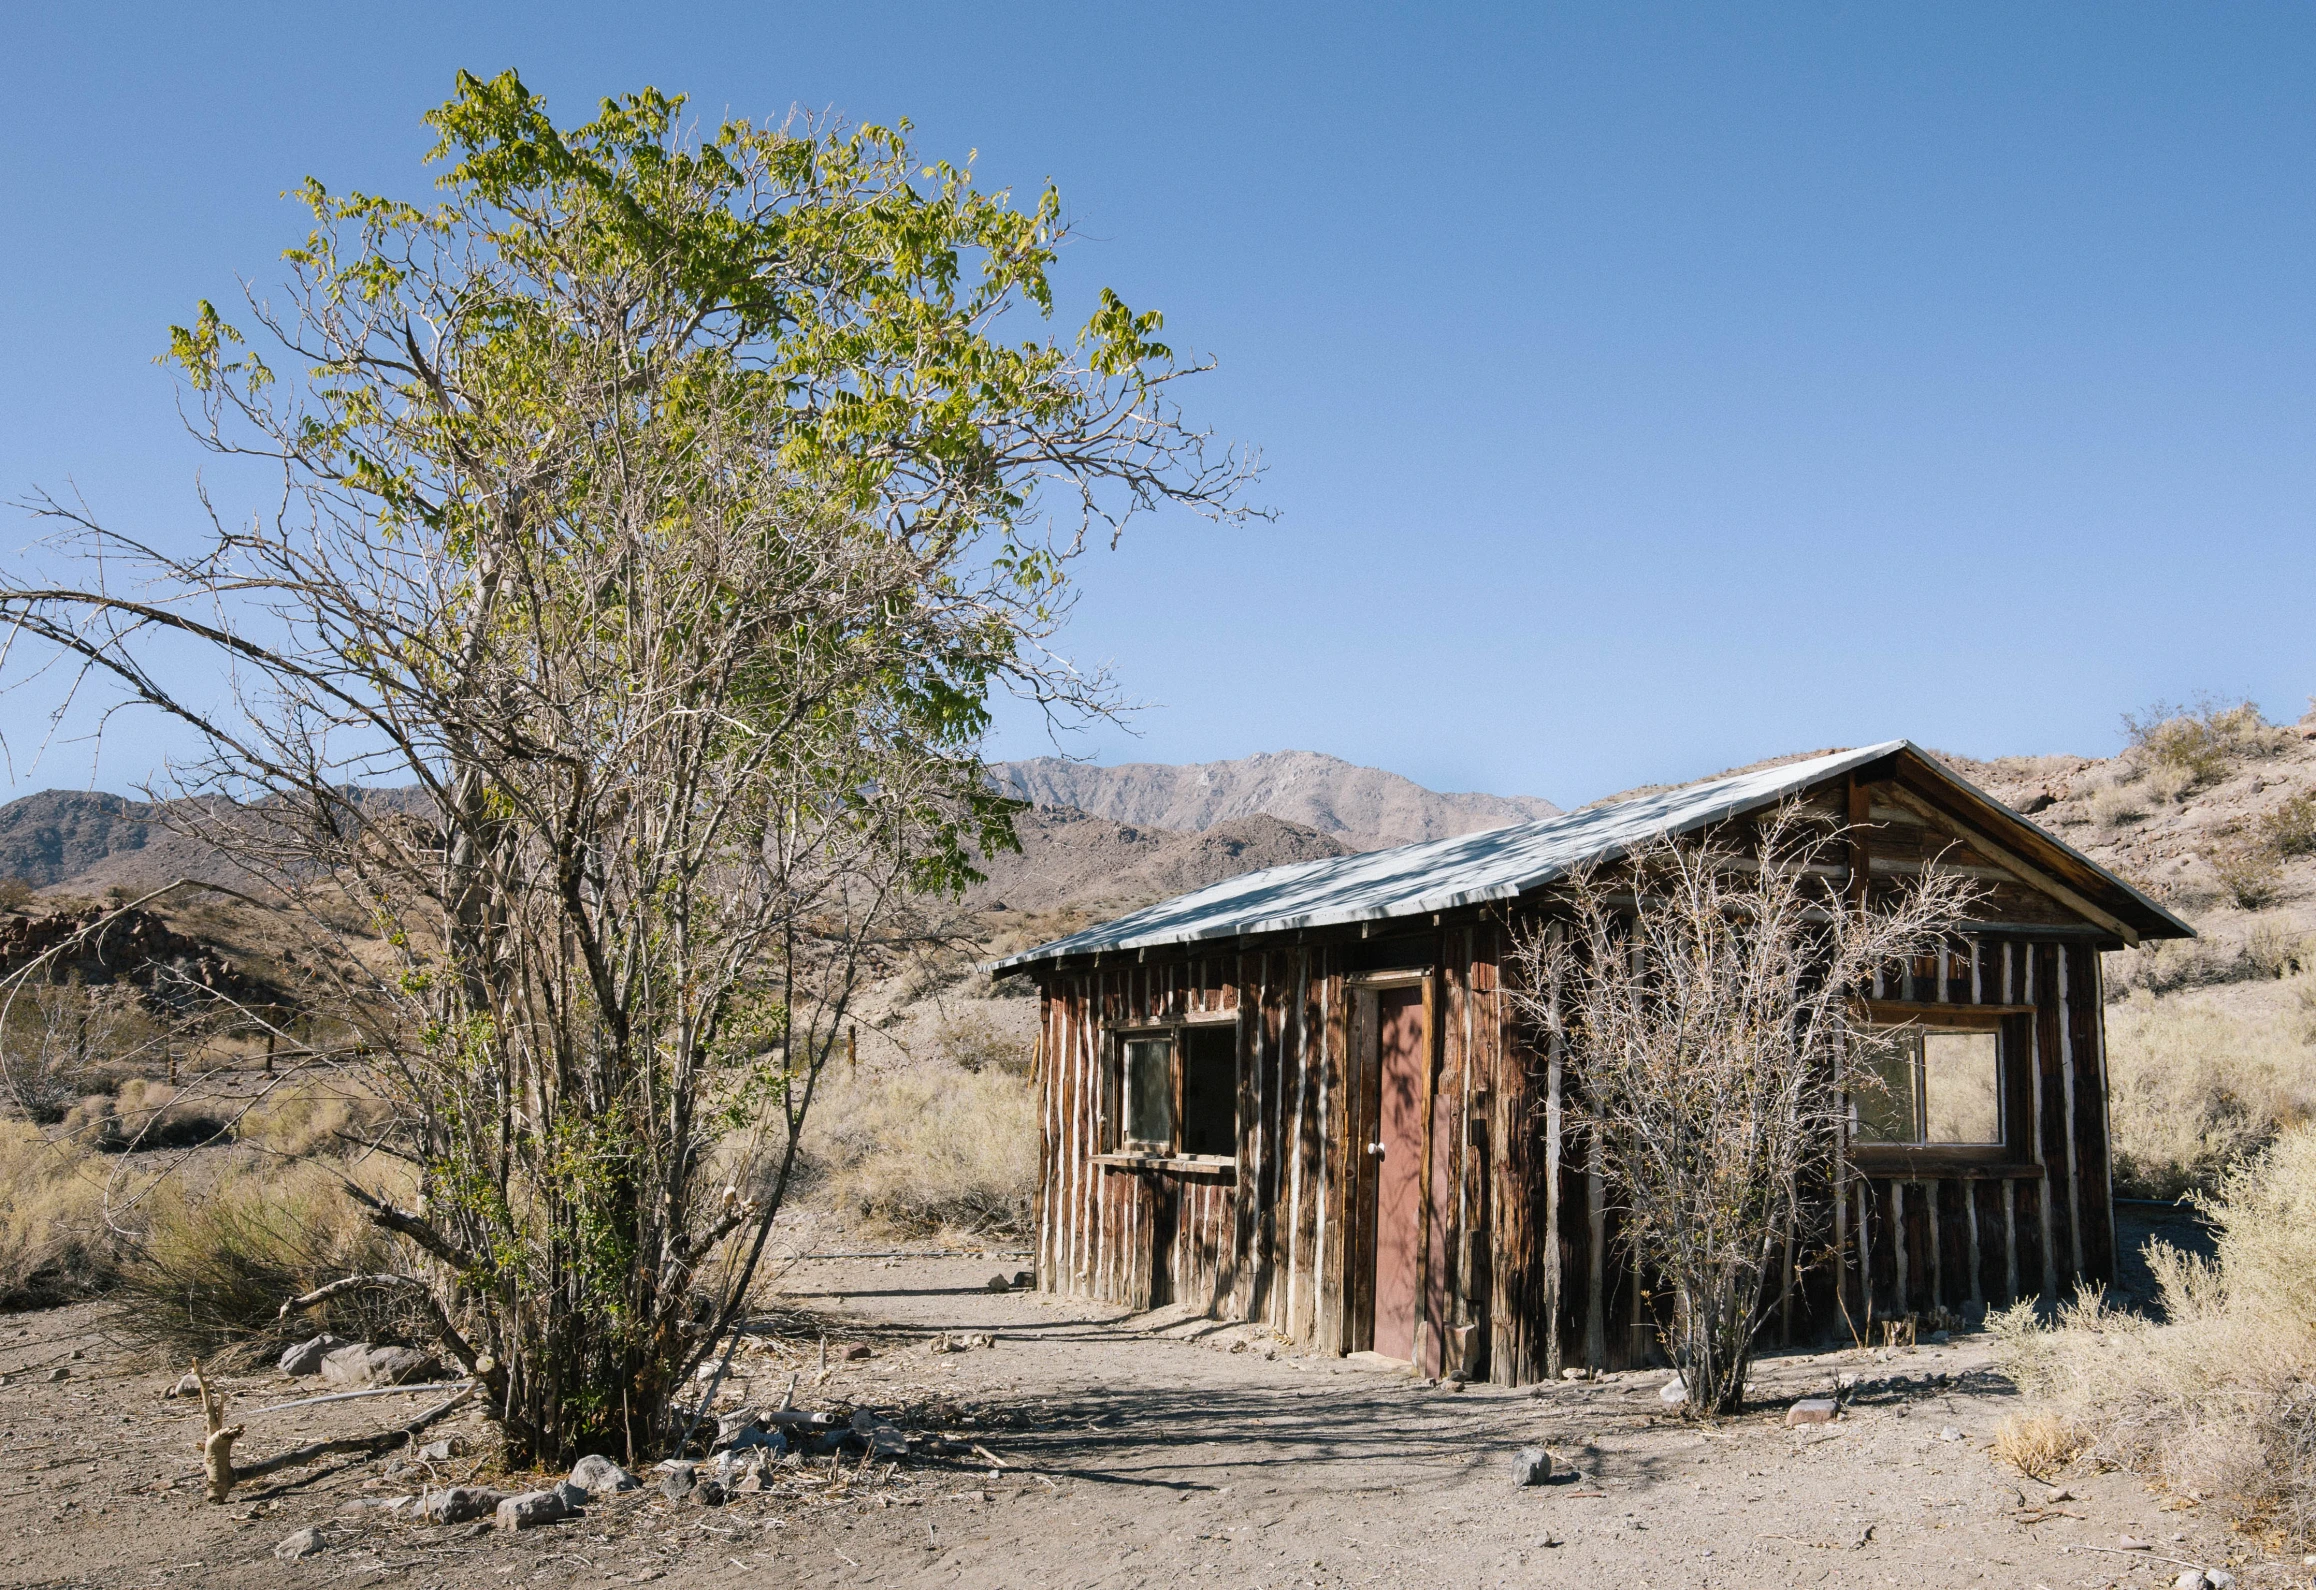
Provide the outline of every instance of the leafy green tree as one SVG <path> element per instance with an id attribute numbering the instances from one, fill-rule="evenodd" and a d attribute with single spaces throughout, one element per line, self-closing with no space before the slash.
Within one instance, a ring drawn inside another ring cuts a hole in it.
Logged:
<path id="1" fill-rule="evenodd" d="M 1185 374 L 1148 314 L 1105 292 L 1075 338 L 1004 336 L 1006 318 L 1054 314 L 1049 273 L 1067 231 L 1050 188 L 1026 207 L 912 151 L 901 128 L 685 124 L 682 99 L 646 89 L 567 129 L 511 74 L 470 77 L 430 116 L 441 173 L 433 205 L 304 187 L 315 221 L 278 299 L 250 298 L 246 334 L 206 304 L 171 340 L 210 444 L 279 469 L 279 503 L 182 554 L 122 534 L 51 498 L 61 576 L 10 576 L 0 588 L 7 619 L 140 702 L 195 725 L 207 750 L 177 788 L 224 799 L 187 805 L 312 935 L 304 1062 L 361 1065 L 397 1102 L 405 1178 L 348 1187 L 416 1256 L 408 1273 L 348 1283 L 426 1289 L 446 1345 L 480 1380 L 518 1463 L 666 1450 L 682 1390 L 734 1324 L 795 1167 L 798 1133 L 856 987 L 879 968 L 912 898 L 961 886 L 973 851 L 1011 844 L 1010 803 L 993 796 L 979 752 L 994 691 L 1015 690 L 1061 714 L 1108 709 L 1109 688 L 1046 650 L 1070 603 L 1069 562 L 1090 537 L 1161 501 L 1235 517 L 1250 465 L 1181 423 L 1167 392 Z M 183 644 L 208 646 L 235 687 L 226 708 L 181 685 Z"/>

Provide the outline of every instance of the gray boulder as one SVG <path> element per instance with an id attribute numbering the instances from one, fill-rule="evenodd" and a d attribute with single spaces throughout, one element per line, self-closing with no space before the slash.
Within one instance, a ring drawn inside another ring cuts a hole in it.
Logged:
<path id="1" fill-rule="evenodd" d="M 681 1500 L 691 1494 L 696 1484 L 695 1468 L 688 1464 L 680 1464 L 668 1469 L 661 1482 L 661 1493 L 670 1500 Z"/>
<path id="2" fill-rule="evenodd" d="M 590 1455 L 580 1459 L 571 1472 L 567 1483 L 590 1493 L 616 1492 L 640 1488 L 641 1482 L 608 1457 L 597 1455 Z"/>
<path id="3" fill-rule="evenodd" d="M 502 1493 L 482 1487 L 451 1487 L 441 1490 L 428 1492 L 422 1505 L 422 1514 L 428 1521 L 439 1524 L 457 1524 L 493 1515 L 504 1497 Z"/>
<path id="4" fill-rule="evenodd" d="M 320 1372 L 325 1382 L 349 1390 L 427 1382 L 440 1378 L 443 1369 L 436 1357 L 419 1349 L 356 1343 L 334 1349 L 323 1357 Z"/>
<path id="5" fill-rule="evenodd" d="M 569 1509 L 574 1512 L 581 1510 L 593 1499 L 592 1493 L 566 1479 L 549 1488 L 563 1499 Z"/>
<path id="6" fill-rule="evenodd" d="M 349 1345 L 343 1340 L 327 1333 L 286 1348 L 279 1361 L 279 1369 L 284 1374 L 296 1377 L 321 1374 L 324 1361 L 329 1354 Z"/>
<path id="7" fill-rule="evenodd" d="M 1545 1448 L 1532 1446 L 1519 1449 L 1515 1455 L 1513 1470 L 1514 1481 L 1517 1486 L 1528 1487 L 1545 1485 L 1551 1478 L 1553 1473 L 1552 1459 Z"/>
<path id="8" fill-rule="evenodd" d="M 495 1509 L 494 1522 L 499 1530 L 516 1531 L 559 1521 L 571 1515 L 576 1510 L 558 1487 L 501 1498 Z"/>

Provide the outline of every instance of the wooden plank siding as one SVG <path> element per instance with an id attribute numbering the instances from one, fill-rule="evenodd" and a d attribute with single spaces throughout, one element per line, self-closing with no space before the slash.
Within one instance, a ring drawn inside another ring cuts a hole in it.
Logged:
<path id="1" fill-rule="evenodd" d="M 1355 927 L 1037 970 L 1042 999 L 1034 1083 L 1041 1167 L 1031 1214 L 1041 1288 L 1142 1309 L 1170 1303 L 1227 1320 L 1260 1323 L 1301 1349 L 1337 1354 L 1361 1347 L 1373 1243 L 1370 1215 L 1374 996 L 1359 981 L 1378 970 L 1369 938 Z M 1924 1153 L 1902 1164 L 1866 1153 L 1842 1182 L 1808 1193 L 1832 1207 L 1835 1263 L 1800 1243 L 1785 1258 L 1768 1339 L 1825 1340 L 1893 1317 L 1976 1310 L 2112 1279 L 2115 1263 L 2098 938 L 2037 890 L 1990 889 L 1985 923 L 1878 979 L 1875 992 L 1934 1022 L 1945 1007 L 2000 1027 L 2009 1093 L 2005 1162 Z M 1419 1268 L 1419 1364 L 1511 1386 L 1552 1378 L 1567 1366 L 1628 1367 L 1649 1353 L 1662 1301 L 1634 1271 L 1581 1123 L 1581 1076 L 1521 1029 L 1506 986 L 1515 936 L 1536 922 L 1491 906 L 1431 920 L 1407 955 L 1422 962 L 1430 1044 Z M 1114 1032 L 1127 1025 L 1230 1016 L 1236 1033 L 1238 1129 L 1234 1164 L 1105 1160 L 1120 1123 Z M 1874 799 L 1866 853 L 1869 887 L 1935 856 L 1994 864 L 1935 835 L 1911 808 Z"/>

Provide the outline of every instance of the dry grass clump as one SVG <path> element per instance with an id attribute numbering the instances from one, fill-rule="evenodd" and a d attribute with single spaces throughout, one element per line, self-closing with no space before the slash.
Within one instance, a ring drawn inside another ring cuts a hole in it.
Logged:
<path id="1" fill-rule="evenodd" d="M 2316 1058 L 2291 1015 L 2281 1013 L 2255 1018 L 2176 1000 L 2157 1001 L 2141 994 L 2109 1010 L 2107 1028 L 2116 1191 L 2131 1195 L 2169 1198 L 2215 1187 L 2229 1168 L 2262 1149 L 2288 1128 L 2316 1117 Z"/>
<path id="2" fill-rule="evenodd" d="M 102 1178 L 85 1151 L 68 1142 L 52 1142 L 27 1122 L 0 1121 L 0 1310 L 52 1306 L 103 1287 L 118 1255 L 102 1216 Z"/>
<path id="3" fill-rule="evenodd" d="M 971 1072 L 944 1066 L 910 1071 L 858 1074 L 835 1080 L 814 1104 L 816 1170 L 840 1209 L 871 1227 L 913 1236 L 948 1231 L 979 1238 L 1026 1230 L 1036 1169 L 1038 1134 L 1032 1089 L 1018 1072 L 994 1066 Z"/>
<path id="4" fill-rule="evenodd" d="M 933 1045 L 942 1059 L 972 1073 L 992 1068 L 1026 1072 L 1031 1061 L 1030 1047 L 986 1015 L 977 1011 L 967 1011 L 941 1021 L 933 1033 Z"/>
<path id="5" fill-rule="evenodd" d="M 2147 810 L 2144 800 L 2135 788 L 2129 785 L 2109 784 L 2095 789 L 2089 801 L 2089 816 L 2101 830 L 2112 830 L 2147 817 Z"/>
<path id="6" fill-rule="evenodd" d="M 2264 1154 L 2228 1174 L 2205 1208 L 2217 1229 L 2217 1257 L 2207 1262 L 2158 1243 L 2149 1251 L 2167 1323 L 2111 1310 L 2098 1292 L 2079 1296 L 2048 1328 L 2039 1323 L 2030 1302 L 1992 1317 L 2007 1370 L 2084 1442 L 2083 1454 L 2126 1466 L 2214 1506 L 2240 1525 L 2280 1536 L 2298 1549 L 2316 1543 L 2316 1285 L 2316 1131 L 2301 1129 L 2285 1134 Z"/>
<path id="7" fill-rule="evenodd" d="M 2316 792 L 2303 792 L 2289 798 L 2261 815 L 2255 825 L 2255 834 L 2266 847 L 2279 857 L 2292 857 L 2316 853 Z"/>
<path id="8" fill-rule="evenodd" d="M 2173 778 L 2184 776 L 2187 781 L 2182 790 L 2218 781 L 2241 761 L 2274 754 L 2290 742 L 2288 733 L 2268 724 L 2254 704 L 2246 700 L 2226 704 L 2210 697 L 2201 697 L 2189 705 L 2159 703 L 2140 714 L 2126 714 L 2123 721 L 2134 759 L 2150 771 L 2170 769 Z"/>
<path id="9" fill-rule="evenodd" d="M 240 1118 L 236 1126 L 237 1139 L 288 1157 L 304 1157 L 319 1153 L 342 1153 L 373 1141 L 391 1118 L 391 1107 L 383 1100 L 343 1082 L 317 1080 L 287 1082 L 272 1089 Z"/>
<path id="10" fill-rule="evenodd" d="M 399 1315 L 394 1296 L 357 1292 L 283 1322 L 277 1317 L 283 1301 L 343 1276 L 396 1268 L 397 1242 L 361 1218 L 331 1172 L 316 1164 L 233 1170 L 205 1189 L 193 1189 L 179 1178 L 163 1183 L 146 1205 L 147 1230 L 119 1273 L 117 1330 L 169 1362 L 194 1357 L 248 1363 L 265 1359 L 289 1343 L 327 1330 L 351 1339 L 408 1336 L 412 1322 Z"/>
<path id="11" fill-rule="evenodd" d="M 1992 1445 L 1996 1457 L 2027 1477 L 2047 1483 L 2054 1481 L 2085 1448 L 2087 1441 L 2064 1418 L 2050 1411 L 2007 1415 L 1999 1425 Z"/>

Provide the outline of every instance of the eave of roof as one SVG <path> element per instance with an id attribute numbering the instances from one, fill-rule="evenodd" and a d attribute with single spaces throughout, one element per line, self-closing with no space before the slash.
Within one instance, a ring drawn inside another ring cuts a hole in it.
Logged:
<path id="1" fill-rule="evenodd" d="M 1988 826 L 2102 893 L 2147 937 L 2194 936 L 2191 928 L 2131 886 L 1957 776 L 1910 742 L 1900 739 L 1747 773 L 1731 775 L 1539 821 L 1381 851 L 1267 869 L 1210 885 L 991 963 L 995 975 L 1079 955 L 1127 952 L 1258 935 L 1422 916 L 1517 897 L 1556 881 L 1584 864 L 1610 862 L 1649 841 L 1695 832 L 1892 756 L 1927 770 L 1986 815 Z"/>

